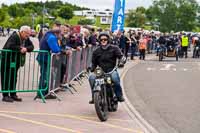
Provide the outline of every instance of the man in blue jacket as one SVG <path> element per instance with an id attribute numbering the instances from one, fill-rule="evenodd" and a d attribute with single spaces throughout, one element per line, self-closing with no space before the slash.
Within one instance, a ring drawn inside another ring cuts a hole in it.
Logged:
<path id="1" fill-rule="evenodd" d="M 61 49 L 58 43 L 58 39 L 60 35 L 60 28 L 58 25 L 57 27 L 53 27 L 53 29 L 47 32 L 43 37 L 40 42 L 40 50 L 45 50 L 51 53 L 57 53 L 61 52 Z M 48 75 L 48 63 L 50 63 L 48 59 L 49 53 L 40 52 L 37 57 L 38 62 L 40 66 L 40 74 L 39 89 L 41 89 L 43 90 L 42 93 L 44 96 L 48 94 L 48 85 L 47 83 L 49 75 L 48 77 L 47 73 Z M 57 98 L 53 95 L 48 95 L 48 96 L 44 98 L 48 99 L 53 99 Z M 37 97 L 37 98 L 41 98 L 41 96 L 38 92 Z"/>

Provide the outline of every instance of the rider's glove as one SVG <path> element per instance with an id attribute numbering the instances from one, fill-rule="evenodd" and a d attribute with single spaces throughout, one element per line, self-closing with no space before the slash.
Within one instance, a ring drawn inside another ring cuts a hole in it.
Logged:
<path id="1" fill-rule="evenodd" d="M 118 68 L 123 68 L 124 66 L 124 64 L 120 63 L 118 64 Z"/>
<path id="2" fill-rule="evenodd" d="M 119 69 L 120 68 L 124 67 L 124 65 L 126 62 L 126 57 L 123 56 L 119 61 L 118 64 Z"/>

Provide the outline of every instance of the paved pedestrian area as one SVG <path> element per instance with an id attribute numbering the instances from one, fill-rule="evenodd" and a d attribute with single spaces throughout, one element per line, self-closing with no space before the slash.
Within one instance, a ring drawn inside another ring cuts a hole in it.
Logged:
<path id="1" fill-rule="evenodd" d="M 74 92 L 72 95 L 69 91 L 62 91 L 57 93 L 61 101 L 55 100 L 47 100 L 47 103 L 43 103 L 39 100 L 34 101 L 33 99 L 35 95 L 34 93 L 18 93 L 19 96 L 23 98 L 23 102 L 20 103 L 16 102 L 12 103 L 8 103 L 0 102 L 0 133 L 67 133 L 114 133 L 129 133 L 127 132 L 136 133 L 144 133 L 144 132 L 137 122 L 136 119 L 131 116 L 127 109 L 126 104 L 122 103 L 119 104 L 119 108 L 117 112 L 111 113 L 110 112 L 108 121 L 104 122 L 100 122 L 96 114 L 94 105 L 87 104 L 91 97 L 91 94 L 88 82 L 85 77 L 81 86 L 77 82 L 73 82 L 78 92 Z"/>

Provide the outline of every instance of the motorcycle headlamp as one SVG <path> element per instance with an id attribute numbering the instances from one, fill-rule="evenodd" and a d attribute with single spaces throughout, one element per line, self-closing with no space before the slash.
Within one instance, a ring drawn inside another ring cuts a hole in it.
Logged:
<path id="1" fill-rule="evenodd" d="M 97 68 L 95 72 L 96 76 L 99 77 L 103 74 L 103 73 L 102 69 L 98 68 Z"/>
<path id="2" fill-rule="evenodd" d="M 111 78 L 112 77 L 107 77 L 106 81 L 107 81 L 108 84 L 111 84 L 112 83 Z"/>

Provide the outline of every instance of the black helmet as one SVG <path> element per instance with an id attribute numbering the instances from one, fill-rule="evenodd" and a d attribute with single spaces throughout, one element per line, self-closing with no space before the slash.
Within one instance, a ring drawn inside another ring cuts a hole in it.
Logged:
<path id="1" fill-rule="evenodd" d="M 100 40 L 101 36 L 106 36 L 108 39 L 109 41 L 110 37 L 110 36 L 108 32 L 100 32 L 98 39 Z"/>

